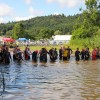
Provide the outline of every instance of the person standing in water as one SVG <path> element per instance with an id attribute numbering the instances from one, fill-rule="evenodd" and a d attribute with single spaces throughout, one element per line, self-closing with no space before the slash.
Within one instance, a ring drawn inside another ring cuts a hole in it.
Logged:
<path id="1" fill-rule="evenodd" d="M 77 50 L 75 52 L 75 60 L 78 61 L 80 60 L 80 52 L 78 47 Z"/>
<path id="2" fill-rule="evenodd" d="M 72 54 L 72 50 L 69 46 L 67 47 L 68 53 L 68 60 L 70 60 L 70 55 Z"/>
<path id="3" fill-rule="evenodd" d="M 59 60 L 62 60 L 63 50 L 62 46 L 59 50 Z"/>
<path id="4" fill-rule="evenodd" d="M 3 50 L 1 46 L 0 51 L 0 63 L 4 62 L 3 61 Z"/>
<path id="5" fill-rule="evenodd" d="M 94 48 L 92 52 L 92 60 L 96 60 L 97 56 L 97 52 L 95 48 Z"/>
<path id="6" fill-rule="evenodd" d="M 4 63 L 6 64 L 10 64 L 10 59 L 12 61 L 11 55 L 9 51 L 9 48 L 7 47 L 5 48 L 4 57 Z"/>
<path id="7" fill-rule="evenodd" d="M 90 58 L 90 53 L 89 48 L 86 48 L 85 53 L 85 60 L 89 60 Z"/>
<path id="8" fill-rule="evenodd" d="M 26 47 L 24 52 L 24 56 L 25 60 L 29 60 L 30 58 L 31 53 L 30 48 Z"/>
<path id="9" fill-rule="evenodd" d="M 82 49 L 81 54 L 81 60 L 84 60 L 85 58 L 85 51 L 86 50 Z"/>
<path id="10" fill-rule="evenodd" d="M 54 48 L 51 48 L 49 51 L 50 60 L 53 62 L 55 62 L 55 61 L 57 57 L 57 51 L 56 53 Z"/>
<path id="11" fill-rule="evenodd" d="M 33 62 L 37 62 L 37 57 L 38 51 L 33 51 L 32 56 L 32 60 Z"/>
<path id="12" fill-rule="evenodd" d="M 68 52 L 67 48 L 64 48 L 63 51 L 63 61 L 67 61 L 68 59 Z"/>
<path id="13" fill-rule="evenodd" d="M 17 50 L 18 46 L 16 46 L 13 51 L 13 61 L 16 61 L 17 59 Z"/>
<path id="14" fill-rule="evenodd" d="M 96 50 L 97 54 L 97 59 L 100 59 L 100 48 L 98 46 Z"/>
<path id="15" fill-rule="evenodd" d="M 45 48 L 41 48 L 43 49 L 40 51 L 40 62 L 45 63 L 47 62 L 47 55 L 48 53 L 46 49 Z"/>

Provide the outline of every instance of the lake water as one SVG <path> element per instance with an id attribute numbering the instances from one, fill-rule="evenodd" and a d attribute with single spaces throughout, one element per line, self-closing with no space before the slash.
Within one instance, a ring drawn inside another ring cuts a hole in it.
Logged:
<path id="1" fill-rule="evenodd" d="M 100 100 L 100 60 L 94 61 L 89 61 L 87 62 L 81 61 L 77 63 L 75 61 L 73 57 L 71 60 L 72 61 L 64 62 L 58 61 L 54 63 L 52 63 L 48 62 L 47 64 L 43 64 L 39 63 L 38 64 L 34 64 L 30 61 L 23 61 L 22 64 L 20 64 L 13 62 L 12 61 L 10 65 L 3 66 L 5 65 L 0 65 L 0 100 Z M 4 77 L 5 85 L 5 90 L 3 93 L 2 77 Z"/>

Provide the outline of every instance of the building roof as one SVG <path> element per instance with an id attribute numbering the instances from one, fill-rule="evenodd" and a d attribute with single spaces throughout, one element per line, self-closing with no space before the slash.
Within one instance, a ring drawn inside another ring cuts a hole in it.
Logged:
<path id="1" fill-rule="evenodd" d="M 28 39 L 24 38 L 20 38 L 17 40 L 22 41 L 26 41 Z"/>
<path id="2" fill-rule="evenodd" d="M 65 40 L 69 41 L 71 39 L 72 35 L 57 35 L 53 36 L 53 39 L 55 40 L 59 40 L 62 41 L 60 40 L 65 41 L 63 40 L 67 41 Z"/>

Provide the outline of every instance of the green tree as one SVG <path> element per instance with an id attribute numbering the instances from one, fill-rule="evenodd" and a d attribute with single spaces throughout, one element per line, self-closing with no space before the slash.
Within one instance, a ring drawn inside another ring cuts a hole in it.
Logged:
<path id="1" fill-rule="evenodd" d="M 51 38 L 52 35 L 54 35 L 54 31 L 46 28 L 42 28 L 44 29 L 41 29 L 39 34 L 40 38 L 44 39 L 48 39 Z"/>
<path id="2" fill-rule="evenodd" d="M 93 37 L 100 27 L 100 1 L 98 0 L 86 0 L 85 2 L 87 10 L 86 8 L 85 12 L 84 10 L 81 18 L 80 16 L 78 20 L 81 20 L 82 18 L 83 21 L 75 26 L 74 29 L 73 34 L 73 38 L 82 38 Z"/>
<path id="3" fill-rule="evenodd" d="M 56 30 L 54 33 L 54 35 L 61 35 L 61 31 L 60 30 Z"/>
<path id="4" fill-rule="evenodd" d="M 20 38 L 21 36 L 21 38 L 24 37 L 25 31 L 24 27 L 22 23 L 17 23 L 14 25 L 13 32 L 13 38 L 16 39 Z"/>
<path id="5" fill-rule="evenodd" d="M 6 32 L 6 36 L 11 37 L 13 33 L 13 32 L 14 31 L 10 30 Z"/>

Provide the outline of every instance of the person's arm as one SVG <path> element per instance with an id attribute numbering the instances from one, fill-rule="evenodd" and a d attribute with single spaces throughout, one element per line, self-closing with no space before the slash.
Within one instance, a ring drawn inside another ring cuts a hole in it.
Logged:
<path id="1" fill-rule="evenodd" d="M 77 54 L 77 51 L 75 51 L 75 58 Z"/>
<path id="2" fill-rule="evenodd" d="M 11 60 L 12 62 L 12 58 L 10 52 L 9 53 L 9 57 Z"/>
<path id="3" fill-rule="evenodd" d="M 72 49 L 70 49 L 72 55 L 73 52 Z"/>
<path id="4" fill-rule="evenodd" d="M 58 52 L 56 50 L 56 54 L 58 57 Z"/>

